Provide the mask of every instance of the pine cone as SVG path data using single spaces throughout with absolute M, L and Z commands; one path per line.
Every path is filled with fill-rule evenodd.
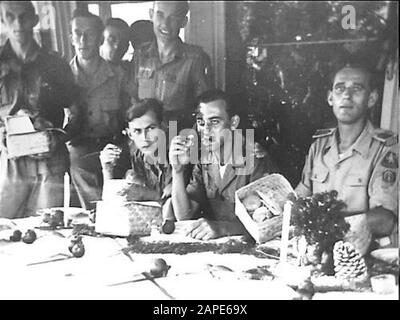
M 363 257 L 357 252 L 352 244 L 348 242 L 339 241 L 335 243 L 333 252 L 335 276 L 339 278 L 346 279 L 354 279 L 359 280 L 364 279 L 367 275 L 367 268 Z

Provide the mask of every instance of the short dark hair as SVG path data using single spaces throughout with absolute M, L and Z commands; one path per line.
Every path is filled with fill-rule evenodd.
M 129 122 L 133 121 L 133 120 L 141 117 L 150 111 L 154 112 L 159 123 L 161 125 L 163 118 L 163 104 L 159 100 L 152 98 L 148 98 L 146 99 L 140 100 L 136 102 L 127 110 L 126 114 L 126 118 L 127 122 Z
M 217 100 L 221 100 L 225 101 L 225 108 L 229 116 L 231 117 L 237 114 L 236 109 L 234 105 L 228 95 L 223 91 L 219 89 L 213 89 L 205 92 L 200 95 L 196 100 L 196 112 L 198 112 L 201 105 L 199 104 L 212 102 Z
M 108 26 L 116 28 L 121 31 L 121 41 L 120 45 L 121 47 L 121 51 L 125 53 L 128 50 L 130 38 L 130 28 L 128 24 L 122 19 L 118 18 L 110 18 L 106 21 L 105 26 L 106 29 Z
M 122 19 L 118 18 L 110 18 L 106 21 L 105 26 L 105 28 L 109 26 L 114 27 L 120 30 L 122 30 L 121 31 L 123 38 L 124 41 L 129 41 L 130 37 L 130 28 L 128 24 Z
M 72 27 L 72 22 L 74 19 L 81 18 L 86 18 L 93 19 L 95 23 L 95 28 L 98 33 L 99 36 L 102 36 L 104 31 L 104 25 L 100 17 L 91 13 L 87 10 L 85 9 L 79 8 L 75 10 L 74 11 L 71 20 L 71 25 Z
M 2 10 L 2 4 L 4 4 L 8 3 L 21 6 L 25 8 L 29 14 L 33 16 L 36 15 L 36 11 L 32 1 L 0 1 L 0 13 Z
M 149 20 L 139 20 L 135 22 L 130 26 L 130 36 L 131 34 L 130 40 L 133 47 L 136 48 L 140 46 L 142 44 L 147 42 L 151 42 L 155 37 L 153 27 L 153 23 Z
M 331 85 L 333 85 L 335 80 L 336 75 L 342 70 L 346 68 L 358 69 L 364 71 L 368 76 L 368 83 L 371 90 L 376 89 L 378 85 L 378 74 L 377 70 L 373 67 L 374 63 L 369 59 L 365 57 L 353 55 L 347 55 L 335 62 L 334 64 L 330 76 Z
M 189 2 L 187 1 L 166 1 L 172 3 L 170 2 L 176 3 L 177 7 L 177 12 L 179 16 L 184 17 L 188 14 L 189 10 Z M 154 3 L 153 8 L 156 3 L 157 2 L 164 2 L 164 1 L 154 1 Z

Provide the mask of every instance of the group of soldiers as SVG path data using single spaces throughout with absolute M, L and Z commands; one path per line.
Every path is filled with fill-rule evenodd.
M 211 86 L 213 77 L 210 59 L 201 48 L 183 43 L 178 34 L 187 23 L 189 7 L 186 1 L 155 1 L 150 13 L 153 34 L 149 41 L 136 47 L 132 62 L 123 62 L 122 58 L 127 49 L 128 27 L 115 18 L 104 24 L 101 19 L 85 10 L 76 10 L 71 21 L 71 42 L 76 54 L 69 66 L 58 54 L 44 50 L 34 41 L 33 29 L 39 20 L 31 1 L 0 1 L 1 28 L 7 33 L 8 40 L 0 50 L 0 126 L 1 130 L 0 195 L 0 217 L 12 219 L 33 215 L 38 209 L 63 206 L 63 175 L 69 171 L 77 197 L 72 204 L 91 210 L 101 198 L 102 186 L 110 179 L 126 179 L 126 200 L 162 200 L 164 219 L 197 220 L 187 234 L 197 239 L 205 240 L 231 235 L 245 234 L 246 230 L 234 213 L 235 191 L 253 181 L 279 170 L 266 151 L 255 155 L 253 143 L 242 138 L 239 148 L 234 137 L 240 125 L 239 109 L 226 93 Z M 390 236 L 396 231 L 398 203 L 398 140 L 394 133 L 374 128 L 368 118 L 368 113 L 378 100 L 373 71 L 366 65 L 350 59 L 332 74 L 332 88 L 328 94 L 328 101 L 338 122 L 337 128 L 318 130 L 308 155 L 301 180 L 295 191 L 300 196 L 309 196 L 317 192 L 336 190 L 339 198 L 346 202 L 351 227 L 348 237 L 360 253 L 365 254 L 377 240 Z M 63 129 L 50 131 L 50 153 L 14 158 L 8 157 L 4 119 L 14 115 L 29 115 L 36 130 Z M 177 125 L 177 134 L 163 139 L 167 130 L 173 125 Z M 193 150 L 202 151 L 195 162 L 188 159 Z M 161 144 L 167 145 L 166 152 L 162 152 Z

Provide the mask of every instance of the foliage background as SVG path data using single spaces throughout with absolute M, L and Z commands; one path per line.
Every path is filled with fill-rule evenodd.
M 381 94 L 383 90 L 385 69 L 388 61 L 395 57 L 398 46 L 398 7 L 396 2 L 373 1 L 369 2 L 319 1 L 293 2 L 277 1 L 243 1 L 239 2 L 227 2 L 226 12 L 227 16 L 227 91 L 246 113 L 241 117 L 256 130 L 256 139 L 265 146 L 294 186 L 299 182 L 305 158 L 312 140 L 313 133 L 320 128 L 336 126 L 335 119 L 326 101 L 327 93 L 330 88 L 329 72 L 348 53 L 355 54 L 369 61 L 378 71 L 377 78 Z M 351 4 L 356 10 L 356 29 L 345 30 L 342 26 L 342 7 Z M 379 103 L 371 114 L 371 119 L 375 125 L 379 126 L 381 107 Z M 349 41 L 340 42 L 345 39 Z

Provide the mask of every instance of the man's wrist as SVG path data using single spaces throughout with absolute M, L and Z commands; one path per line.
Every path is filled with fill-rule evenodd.
M 102 174 L 103 172 L 103 177 L 105 180 L 109 180 L 113 179 L 113 170 L 114 169 L 110 168 L 105 167 L 108 165 L 103 165 Z
M 171 165 L 172 169 L 172 173 L 178 175 L 179 175 L 183 174 L 184 168 L 182 165 Z

